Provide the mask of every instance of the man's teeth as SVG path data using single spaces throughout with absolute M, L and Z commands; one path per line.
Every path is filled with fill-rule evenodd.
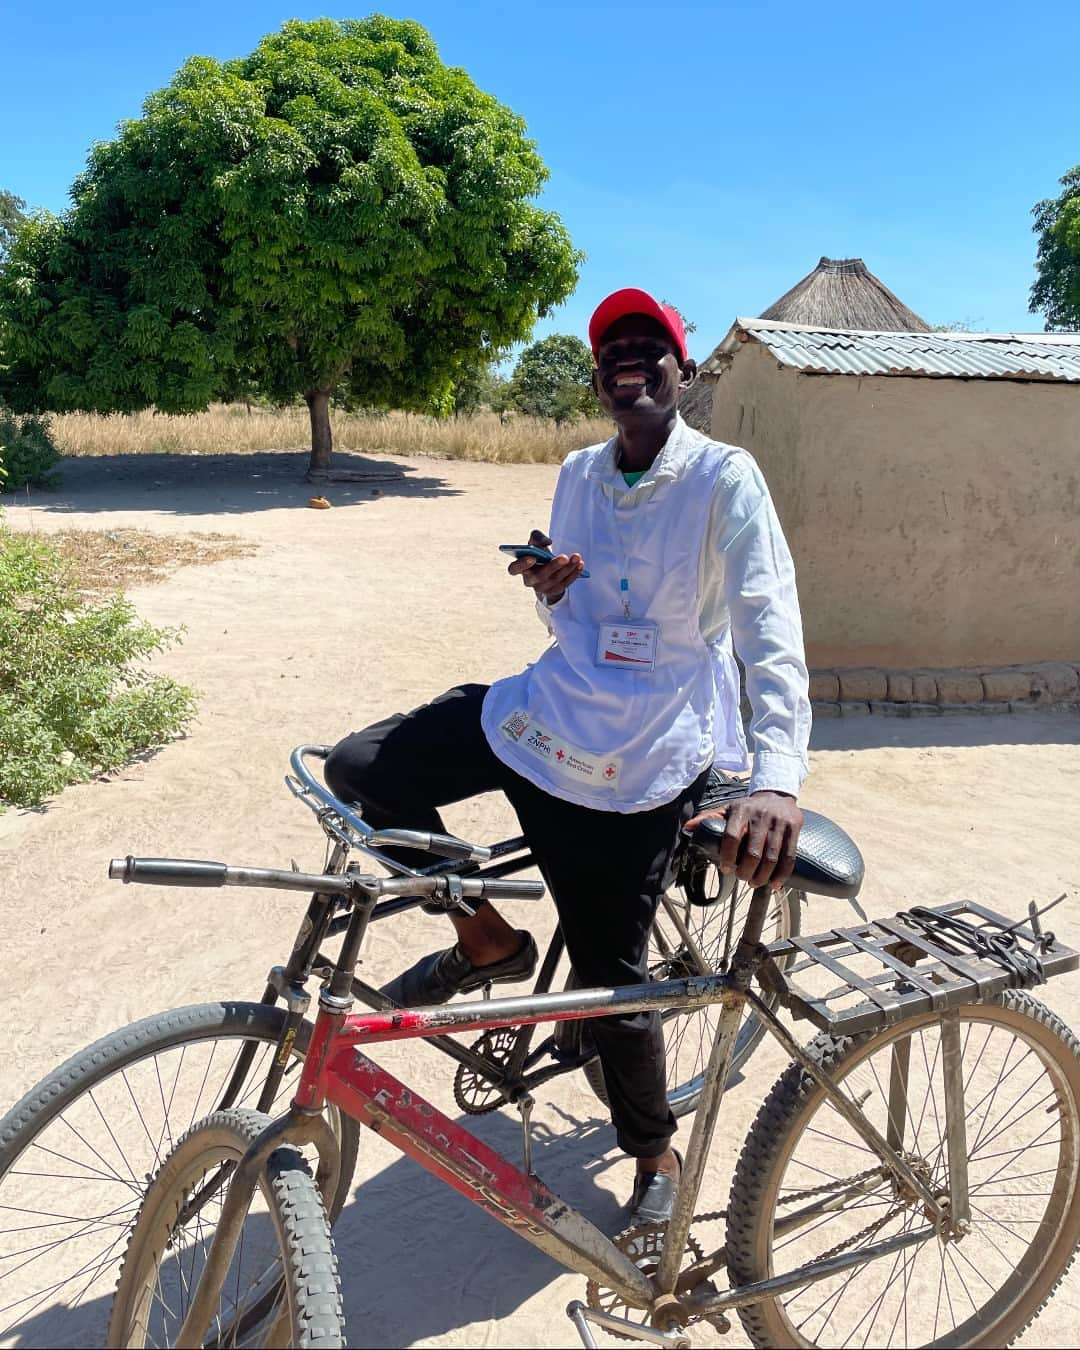
M 643 386 L 646 382 L 644 377 L 639 375 L 625 375 L 616 377 L 616 386 L 627 385 L 636 385 Z

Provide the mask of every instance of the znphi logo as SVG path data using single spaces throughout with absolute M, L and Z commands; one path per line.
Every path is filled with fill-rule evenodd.
M 551 756 L 551 744 L 552 738 L 550 734 L 535 730 L 528 738 L 527 743 L 530 747 L 546 756 Z

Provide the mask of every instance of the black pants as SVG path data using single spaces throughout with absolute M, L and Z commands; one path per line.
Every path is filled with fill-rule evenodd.
M 646 981 L 649 932 L 683 823 L 692 817 L 706 781 L 707 772 L 671 802 L 649 811 L 627 814 L 584 808 L 550 795 L 512 771 L 493 754 L 481 727 L 480 714 L 486 686 L 465 684 L 406 715 L 398 714 L 345 738 L 334 747 L 325 764 L 326 782 L 341 799 L 361 804 L 366 820 L 374 826 L 444 831 L 437 807 L 500 788 L 516 811 L 524 835 L 556 904 L 569 958 L 583 987 L 614 986 Z M 594 1019 L 591 1026 L 600 1055 L 620 1148 L 635 1157 L 656 1157 L 667 1149 L 676 1125 L 667 1103 L 664 1041 L 659 1013 L 638 1013 Z M 431 857 L 414 854 L 408 865 L 429 865 Z

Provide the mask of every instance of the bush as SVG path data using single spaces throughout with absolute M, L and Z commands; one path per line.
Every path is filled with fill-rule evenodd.
M 180 630 L 160 629 L 138 619 L 130 602 L 119 593 L 100 604 L 84 605 L 59 555 L 46 544 L 0 525 L 0 803 L 34 807 L 67 785 L 120 766 L 136 752 L 165 743 L 185 730 L 196 710 L 193 691 L 167 678 L 151 676 L 133 663 L 178 641 Z
M 54 471 L 60 456 L 53 441 L 47 418 L 28 415 L 17 416 L 6 409 L 0 408 L 0 491 L 14 491 L 26 486 L 50 487 L 55 485 L 58 476 Z

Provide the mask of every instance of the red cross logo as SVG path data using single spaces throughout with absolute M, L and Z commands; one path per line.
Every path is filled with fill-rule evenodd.
M 560 761 L 565 758 L 564 752 L 560 748 L 556 753 L 556 758 Z
M 609 764 L 604 770 L 604 776 L 609 780 L 615 776 L 617 771 L 614 765 Z

